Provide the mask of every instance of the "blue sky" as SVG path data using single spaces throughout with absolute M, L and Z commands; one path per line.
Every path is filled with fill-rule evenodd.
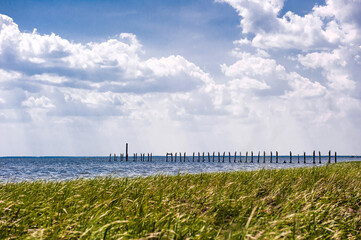
M 13 1 L 0 1 L 0 129 L 2 136 L 0 142 L 4 147 L 2 155 L 99 155 L 121 151 L 125 142 L 129 142 L 135 151 L 162 153 L 169 151 L 197 151 L 270 150 L 289 151 L 336 150 L 345 154 L 360 154 L 359 122 L 361 121 L 360 52 L 361 3 L 357 0 L 299 1 L 267 0 L 131 1 Z

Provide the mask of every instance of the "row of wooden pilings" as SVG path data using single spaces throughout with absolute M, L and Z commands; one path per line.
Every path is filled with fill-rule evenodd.
M 139 157 L 139 161 L 146 162 L 152 162 L 152 153 L 148 153 L 146 159 L 146 154 L 144 153 L 140 153 Z M 129 156 L 126 154 L 127 155 L 121 154 L 119 154 L 119 161 L 129 161 Z M 135 153 L 133 155 L 133 161 L 138 161 L 138 155 L 139 154 Z M 114 161 L 118 161 L 118 157 L 114 152 L 113 159 Z M 110 154 L 109 159 L 109 161 L 112 161 L 112 154 Z
M 219 151 L 216 157 L 214 151 L 212 155 L 208 152 L 206 157 L 204 151 L 201 156 L 200 151 L 196 157 L 194 151 L 192 157 L 192 162 L 206 162 L 208 159 L 208 162 L 214 162 L 218 156 L 218 162 L 225 162 L 227 157 L 225 152 L 221 155 Z M 237 152 L 232 156 L 230 152 L 228 152 L 228 162 L 242 162 L 242 156 L 241 151 L 238 157 Z M 173 154 L 174 153 L 166 153 L 166 162 L 177 162 L 177 153 Z M 179 153 L 179 162 L 186 162 L 186 153 L 183 154 Z M 316 164 L 316 154 L 313 150 L 312 160 L 312 164 Z M 254 155 L 252 150 L 251 152 L 250 159 L 249 163 L 254 163 Z M 323 162 L 321 160 L 322 158 L 321 153 L 319 150 L 318 161 L 319 165 Z M 279 163 L 279 158 L 278 151 L 276 151 L 275 163 Z M 244 158 L 244 162 L 248 164 L 248 153 L 247 151 Z M 331 151 L 329 151 L 327 163 L 331 163 Z M 290 152 L 289 159 L 289 163 L 292 163 L 293 157 L 291 150 Z M 271 150 L 269 157 L 271 164 L 273 161 L 273 154 Z M 266 153 L 264 150 L 262 162 L 265 163 L 266 161 Z M 260 163 L 261 157 L 258 151 L 257 159 L 257 163 Z M 306 152 L 304 152 L 303 157 L 303 163 L 307 164 L 306 163 Z M 335 151 L 334 156 L 334 162 L 337 163 L 337 154 Z M 298 153 L 297 158 L 297 163 L 300 163 L 300 156 Z M 282 163 L 287 163 L 285 158 Z

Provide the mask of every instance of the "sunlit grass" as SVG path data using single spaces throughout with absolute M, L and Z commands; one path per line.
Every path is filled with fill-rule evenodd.
M 320 167 L 242 172 L 220 173 L 170 176 L 159 176 L 140 178 L 101 178 L 56 182 L 37 181 L 33 182 L 5 183 L 0 184 L 0 239 L 42 238 L 53 239 L 73 239 L 77 238 L 90 239 L 136 239 L 140 238 L 157 239 L 218 239 L 248 239 L 259 238 L 270 239 L 285 238 L 312 239 L 316 238 L 359 239 L 361 235 L 361 162 L 349 162 Z

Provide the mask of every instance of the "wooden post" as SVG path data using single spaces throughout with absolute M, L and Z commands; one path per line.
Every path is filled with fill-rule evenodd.
M 251 163 L 253 163 L 253 151 L 251 151 Z
M 195 154 L 195 152 L 193 152 L 192 162 L 194 162 Z
M 124 154 L 122 152 L 121 156 L 120 161 L 123 161 L 124 157 Z
M 298 165 L 300 163 L 299 158 L 299 153 L 298 156 Z
M 215 159 L 215 152 L 213 152 L 212 159 L 213 163 Z
M 290 150 L 290 163 L 292 163 L 292 152 Z
M 242 155 L 240 151 L 240 163 L 242 163 Z
M 260 161 L 260 150 L 258 153 L 257 163 L 261 162 Z
M 237 155 L 236 157 L 237 153 L 236 151 L 235 153 L 234 158 L 234 162 L 235 164 L 237 160 L 236 159 Z
M 152 152 L 150 155 L 150 160 L 152 163 Z
M 315 151 L 313 151 L 313 164 L 315 164 Z
M 321 161 L 321 152 L 319 150 L 319 164 L 323 163 Z
M 137 153 L 135 153 L 135 156 L 134 161 L 137 161 Z
M 175 159 L 174 157 L 176 163 L 177 161 L 177 152 L 175 152 L 175 157 L 174 155 Z
M 168 153 L 166 153 L 166 162 L 168 162 Z
M 337 152 L 335 150 L 335 163 L 337 163 Z
M 218 162 L 220 162 L 220 152 L 218 152 Z
M 200 152 L 198 152 L 198 162 L 200 162 Z
M 278 151 L 276 151 L 276 163 L 278 163 Z
M 110 153 L 109 160 L 110 163 L 111 159 L 112 154 Z
M 272 163 L 272 159 L 273 155 L 272 157 L 272 151 L 270 151 L 270 163 Z
M 128 143 L 126 143 L 126 161 L 128 161 Z
M 224 151 L 223 156 L 222 162 L 224 162 L 225 158 L 225 153 Z
M 263 163 L 265 163 L 266 159 L 265 161 L 266 155 L 265 157 L 266 154 L 264 150 L 263 157 Z
M 184 152 L 184 162 L 186 162 L 186 152 Z
M 304 151 L 304 164 L 306 164 L 306 153 Z
M 332 163 L 331 162 L 331 150 L 329 150 L 329 153 L 328 164 Z
M 148 152 L 147 156 L 148 154 L 148 161 L 147 159 L 148 163 L 150 160 L 150 154 Z
M 229 162 L 231 162 L 231 155 L 229 151 Z
M 247 163 L 248 153 L 248 151 L 246 151 L 245 162 L 246 163 Z
M 171 162 L 173 162 L 173 153 L 169 153 L 171 154 Z
M 204 152 L 202 154 L 202 162 L 204 162 L 205 161 Z
M 210 162 L 210 153 L 208 151 L 208 162 Z

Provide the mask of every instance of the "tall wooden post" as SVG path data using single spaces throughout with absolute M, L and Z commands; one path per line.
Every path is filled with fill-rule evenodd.
M 332 163 L 331 162 L 331 150 L 329 150 L 328 164 Z
M 126 161 L 128 161 L 128 143 L 126 143 Z
M 210 162 L 210 153 L 208 151 L 208 162 Z
M 263 157 L 263 163 L 264 163 L 267 161 L 265 160 L 266 156 L 265 157 L 266 154 L 264 150 Z
M 218 152 L 218 162 L 220 162 L 220 152 Z
M 166 153 L 166 162 L 168 162 L 168 153 Z
M 242 155 L 240 151 L 240 163 L 242 163 Z
M 109 160 L 110 163 L 111 159 L 112 154 L 110 153 Z
M 200 162 L 200 152 L 198 152 L 198 162 Z
M 204 162 L 205 161 L 204 152 L 202 154 L 202 162 Z
M 174 157 L 176 163 L 177 161 L 177 152 L 175 152 L 175 157 L 174 155 L 175 159 Z
M 247 163 L 248 153 L 248 151 L 246 151 L 245 162 L 246 163 Z
M 306 164 L 306 153 L 304 151 L 304 164 Z
M 194 162 L 195 154 L 195 152 L 193 152 L 192 162 Z
M 147 156 L 148 154 L 148 161 L 147 159 L 148 163 L 150 160 L 150 154 L 148 152 Z
M 299 159 L 300 161 L 299 155 L 298 153 L 298 164 L 300 163 Z
M 173 153 L 169 153 L 171 154 L 171 162 L 173 162 Z
M 292 163 L 292 152 L 290 150 L 290 163 Z
M 231 162 L 231 153 L 229 151 L 229 162 Z
M 321 152 L 319 150 L 319 164 L 323 163 L 321 161 Z
M 213 152 L 212 159 L 213 163 L 215 160 L 215 152 Z
M 278 151 L 276 151 L 276 163 L 278 163 Z
M 186 162 L 186 152 L 184 152 L 184 162 Z
M 337 163 L 337 152 L 335 150 L 335 163 Z
M 272 151 L 270 151 L 270 163 L 272 163 L 272 159 L 273 155 L 272 156 Z
M 223 154 L 222 162 L 224 162 L 225 158 L 225 151 Z
M 260 150 L 258 153 L 257 163 L 261 162 L 260 161 Z
M 315 161 L 315 151 L 313 151 L 313 164 L 317 163 Z
M 236 161 L 237 153 L 236 151 L 235 153 L 234 158 L 234 163 L 236 163 L 237 159 Z

